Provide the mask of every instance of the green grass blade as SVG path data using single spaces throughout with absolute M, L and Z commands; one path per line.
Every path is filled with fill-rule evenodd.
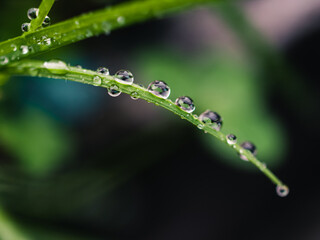
M 239 144 L 229 145 L 226 139 L 226 134 L 215 130 L 209 126 L 202 123 L 196 115 L 188 113 L 184 111 L 176 105 L 169 99 L 163 99 L 156 96 L 151 93 L 146 89 L 136 84 L 128 85 L 122 84 L 116 81 L 114 76 L 100 74 L 95 71 L 68 66 L 62 62 L 55 67 L 54 64 L 48 68 L 46 62 L 34 60 L 25 60 L 10 65 L 6 68 L 4 70 L 10 74 L 19 75 L 43 77 L 68 80 L 96 86 L 93 80 L 97 76 L 101 79 L 101 83 L 100 87 L 109 88 L 112 86 L 116 85 L 121 92 L 131 95 L 134 93 L 139 98 L 155 104 L 168 110 L 193 124 L 199 128 L 200 124 L 202 130 L 215 137 L 222 142 L 226 144 L 238 154 L 244 156 L 274 183 L 278 186 L 284 186 L 281 180 L 270 171 L 267 167 L 248 151 L 242 148 Z
M 41 27 L 43 22 L 45 18 L 48 14 L 54 3 L 54 0 L 42 0 L 41 5 L 40 3 L 38 17 L 34 19 L 30 22 L 30 31 L 34 31 Z
M 27 57 L 31 57 L 87 38 L 105 33 L 108 34 L 113 30 L 139 22 L 145 21 L 151 18 L 157 17 L 189 7 L 193 5 L 209 2 L 218 1 L 220 0 L 147 0 L 143 1 L 135 1 L 85 14 L 33 32 L 29 32 L 18 37 L 0 43 L 0 67 L 20 60 Z

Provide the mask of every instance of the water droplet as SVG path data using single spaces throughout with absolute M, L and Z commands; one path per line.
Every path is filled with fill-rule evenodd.
M 134 79 L 134 78 L 131 72 L 127 70 L 119 70 L 115 75 L 116 81 L 123 84 L 131 85 L 133 83 Z
M 24 45 L 22 45 L 21 44 L 20 49 L 23 55 L 28 54 L 29 50 L 28 46 Z
M 102 74 L 105 75 L 109 75 L 109 69 L 104 67 L 99 67 L 97 70 L 97 72 Z
M 46 16 L 42 24 L 43 27 L 49 26 L 51 22 L 51 20 L 49 16 Z
M 221 131 L 220 130 L 222 126 L 222 120 L 219 114 L 215 112 L 208 110 L 206 110 L 206 111 L 201 114 L 200 113 L 199 120 L 201 121 L 207 125 L 208 125 L 217 131 Z
M 111 23 L 106 21 L 104 22 L 102 22 L 101 27 L 103 31 L 106 35 L 109 35 L 111 31 L 112 27 Z
M 118 87 L 119 86 L 113 85 L 108 89 L 108 94 L 113 97 L 118 97 L 121 93 L 121 92 Z
M 15 44 L 11 44 L 10 46 L 14 52 L 15 51 L 17 50 L 17 46 Z
M 257 154 L 256 146 L 252 143 L 248 141 L 244 142 L 240 145 L 243 149 L 250 151 L 254 156 Z M 241 154 L 240 153 L 240 158 L 245 161 L 248 161 L 247 157 L 245 155 Z M 242 153 L 245 151 L 241 151 Z
M 43 64 L 45 68 L 49 70 L 51 72 L 55 74 L 63 74 L 67 73 L 68 69 L 67 64 L 64 62 L 60 60 L 51 60 L 47 62 L 44 62 L 44 64 Z
M 132 92 L 130 95 L 131 99 L 135 100 L 139 99 L 139 96 L 137 92 Z
M 198 129 L 203 129 L 204 125 L 203 124 L 199 124 L 197 125 Z
M 278 196 L 282 197 L 286 197 L 289 193 L 289 188 L 285 185 L 277 185 L 276 188 L 276 192 Z
M 234 134 L 230 134 L 226 136 L 227 142 L 229 145 L 232 145 L 237 143 L 237 138 Z
M 30 29 L 30 23 L 23 23 L 21 26 L 22 33 L 23 32 L 28 32 Z
M 43 44 L 49 46 L 51 45 L 51 38 L 45 37 L 47 36 L 42 36 L 42 40 L 38 43 Z
M 37 8 L 31 8 L 27 11 L 27 15 L 30 20 L 37 18 L 39 11 L 39 9 Z
M 98 76 L 94 76 L 93 81 L 93 85 L 96 86 L 100 86 L 102 81 L 100 77 Z
M 80 24 L 79 21 L 75 21 L 74 24 L 75 22 L 76 28 L 80 28 Z
M 0 59 L 0 65 L 3 65 L 8 64 L 9 60 L 7 57 L 3 56 L 1 56 Z
M 75 68 L 80 69 L 82 69 L 82 66 L 80 65 L 75 65 Z
M 181 108 L 183 110 L 189 113 L 192 113 L 195 109 L 195 105 L 193 104 L 193 100 L 189 97 L 183 96 L 178 98 L 177 98 L 175 102 L 175 104 Z
M 166 99 L 169 97 L 171 91 L 169 86 L 163 81 L 155 81 L 151 83 L 150 83 L 148 87 L 148 91 L 157 96 L 161 98 Z
M 120 25 L 124 25 L 126 20 L 125 19 L 123 16 L 119 16 L 117 19 L 117 21 Z

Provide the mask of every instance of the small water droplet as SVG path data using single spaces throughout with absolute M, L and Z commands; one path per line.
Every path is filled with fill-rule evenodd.
M 28 32 L 30 29 L 30 23 L 23 23 L 21 26 L 22 33 L 23 32 Z
M 276 192 L 278 196 L 282 197 L 286 197 L 289 193 L 289 188 L 285 185 L 277 185 L 276 188 Z
M 49 16 L 46 16 L 42 24 L 43 27 L 49 26 L 51 22 L 51 20 Z
M 227 142 L 229 145 L 232 145 L 237 143 L 237 138 L 234 134 L 230 134 L 226 136 Z
M 139 99 L 139 96 L 137 92 L 132 92 L 130 95 L 131 99 L 135 100 Z
M 115 75 L 114 77 L 116 78 L 115 80 L 120 83 L 128 85 L 132 85 L 132 84 L 134 80 L 134 78 L 131 72 L 127 70 L 119 70 Z
M 43 44 L 49 46 L 51 45 L 51 38 L 45 37 L 47 36 L 42 36 L 42 41 L 41 39 L 40 44 Z
M 186 112 L 191 113 L 195 110 L 195 106 L 192 99 L 189 97 L 184 96 L 177 98 L 175 102 L 176 105 Z
M 20 49 L 23 55 L 28 54 L 29 50 L 28 46 L 24 45 L 22 45 L 21 44 Z
M 80 28 L 80 24 L 79 21 L 75 20 L 77 21 L 74 22 L 76 26 L 76 28 Z
M 27 15 L 30 20 L 34 19 L 38 17 L 39 9 L 37 8 L 31 8 L 27 11 Z
M 121 93 L 121 91 L 120 91 L 118 86 L 114 85 L 112 85 L 108 90 L 108 94 L 113 97 L 118 97 Z
M 15 44 L 11 44 L 10 47 L 11 47 L 13 51 L 17 51 L 17 46 Z
M 111 31 L 112 27 L 111 23 L 107 21 L 101 23 L 101 27 L 103 31 L 106 35 L 109 35 Z
M 97 70 L 98 73 L 105 75 L 109 75 L 109 69 L 104 67 L 99 67 Z
M 124 25 L 126 20 L 125 21 L 125 17 L 121 16 L 120 15 L 117 19 L 117 21 L 120 25 Z
M 208 110 L 206 110 L 206 111 L 201 114 L 200 113 L 199 120 L 201 121 L 207 125 L 208 125 L 217 131 L 221 131 L 220 130 L 222 126 L 222 119 L 218 113 Z
M 203 129 L 204 125 L 203 124 L 199 124 L 197 125 L 198 129 Z
M 48 61 L 43 63 L 45 64 L 43 64 L 46 69 L 55 74 L 63 74 L 67 73 L 68 69 L 68 68 L 66 63 L 60 60 L 52 60 Z
M 163 81 L 159 81 L 157 80 L 149 84 L 148 89 L 148 91 L 157 96 L 161 98 L 166 99 L 169 97 L 171 91 L 169 86 Z
M 82 66 L 80 65 L 75 65 L 75 68 L 80 69 L 82 69 Z
M 97 76 L 94 76 L 93 79 L 93 85 L 96 86 L 100 86 L 102 82 L 101 77 Z
M 248 141 L 247 141 L 245 142 L 244 142 L 240 145 L 243 149 L 240 150 L 242 150 L 241 153 L 245 153 L 244 152 L 243 150 L 244 149 L 249 151 L 255 156 L 257 153 L 256 146 L 252 143 Z M 240 153 L 240 158 L 245 161 L 248 161 L 247 157 L 245 155 L 241 154 Z
M 9 59 L 7 57 L 3 56 L 1 56 L 0 59 L 0 65 L 4 65 L 9 63 Z

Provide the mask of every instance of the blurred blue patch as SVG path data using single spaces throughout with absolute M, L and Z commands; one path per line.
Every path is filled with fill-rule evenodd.
M 38 107 L 62 121 L 71 122 L 80 122 L 85 120 L 87 116 L 96 111 L 101 105 L 101 100 L 106 90 L 83 84 L 64 80 L 41 78 L 24 78 L 24 95 L 22 101 L 28 104 Z

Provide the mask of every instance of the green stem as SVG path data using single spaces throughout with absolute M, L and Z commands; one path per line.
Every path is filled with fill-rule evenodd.
M 136 84 L 128 85 L 122 84 L 116 81 L 114 76 L 100 74 L 94 71 L 68 66 L 62 62 L 56 67 L 50 63 L 50 67 L 42 61 L 32 60 L 25 60 L 10 65 L 4 69 L 8 74 L 43 77 L 68 80 L 87 84 L 94 85 L 93 78 L 97 76 L 102 79 L 100 87 L 109 88 L 112 86 L 116 85 L 121 92 L 131 95 L 134 93 L 139 98 L 155 104 L 164 108 L 170 111 L 191 123 L 209 134 L 210 134 L 226 144 L 240 155 L 244 156 L 273 182 L 274 184 L 282 186 L 283 184 L 271 171 L 250 152 L 244 149 L 238 144 L 228 145 L 225 134 L 215 130 L 209 126 L 202 123 L 196 115 L 187 113 L 177 106 L 169 99 L 163 99 L 156 96 L 151 93 L 146 89 Z
M 41 5 L 40 3 L 38 17 L 34 19 L 30 22 L 31 26 L 30 27 L 30 32 L 34 31 L 41 27 L 43 22 L 45 18 L 48 14 L 54 3 L 54 0 L 42 0 Z
M 99 35 L 103 33 L 108 34 L 113 30 L 139 22 L 142 22 L 151 18 L 161 16 L 193 5 L 220 0 L 146 0 L 144 1 L 135 1 L 127 3 L 82 15 L 36 31 L 32 31 L 15 38 L 0 43 L 0 67 L 17 61 L 24 58 L 29 57 L 73 43 L 90 37 Z

